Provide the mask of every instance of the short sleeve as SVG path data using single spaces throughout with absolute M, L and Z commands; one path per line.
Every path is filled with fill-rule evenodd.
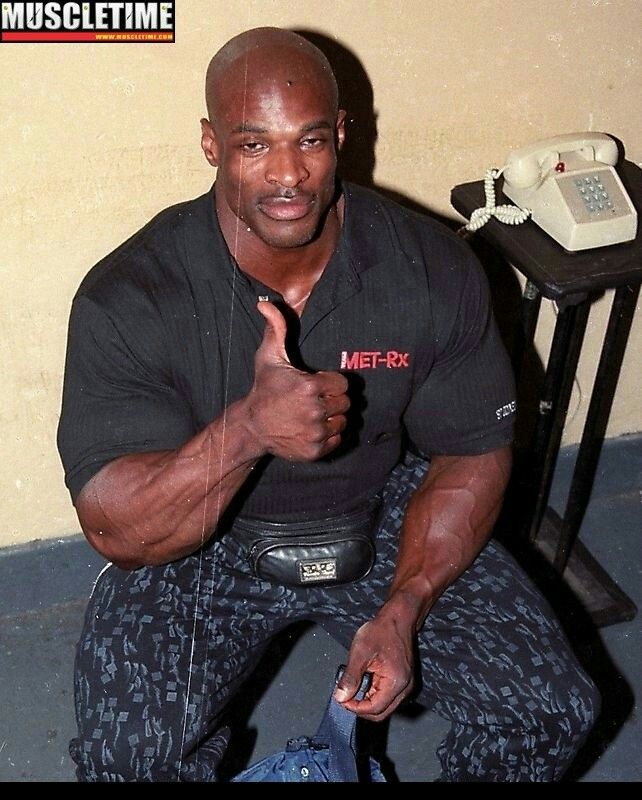
M 493 315 L 487 281 L 483 271 L 471 252 L 470 257 L 463 263 L 465 279 L 451 281 L 455 291 L 439 292 L 433 300 L 433 328 L 435 340 L 435 358 L 426 378 L 414 394 L 405 412 L 404 421 L 409 437 L 416 448 L 426 455 L 478 455 L 512 443 L 516 405 L 514 376 Z
M 139 320 L 138 331 L 122 331 L 112 317 L 90 299 L 82 296 L 75 300 L 70 317 L 61 416 L 58 429 L 58 447 L 65 471 L 65 480 L 74 502 L 84 484 L 109 461 L 129 453 L 175 449 L 194 435 L 192 416 L 188 405 L 172 387 L 168 369 L 154 353 L 162 353 L 162 344 L 152 328 Z

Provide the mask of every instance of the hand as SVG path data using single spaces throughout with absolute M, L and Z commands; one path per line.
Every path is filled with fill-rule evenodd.
M 409 694 L 413 687 L 413 629 L 401 630 L 394 618 L 381 614 L 357 630 L 350 650 L 347 665 L 335 691 L 335 698 L 347 708 L 363 718 L 373 721 L 381 721 L 390 715 Z M 363 701 L 353 700 L 365 672 L 373 673 L 372 684 Z
M 271 302 L 260 301 L 257 308 L 267 321 L 262 342 L 255 356 L 255 378 L 253 388 L 246 399 L 248 425 L 264 452 L 293 461 L 314 461 L 332 451 L 340 444 L 342 432 L 346 424 L 346 413 L 350 405 L 347 394 L 348 382 L 344 376 L 336 372 L 306 373 L 292 366 L 287 354 L 285 344 L 287 330 L 285 318 Z

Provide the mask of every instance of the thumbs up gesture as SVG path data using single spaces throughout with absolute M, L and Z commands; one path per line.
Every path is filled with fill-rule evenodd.
M 264 452 L 293 461 L 315 461 L 335 449 L 340 443 L 350 402 L 347 395 L 348 383 L 344 376 L 336 372 L 307 373 L 293 367 L 287 354 L 285 343 L 287 330 L 286 321 L 278 308 L 268 301 L 260 301 L 257 308 L 267 321 L 262 342 L 255 356 L 255 382 L 246 400 L 247 424 Z

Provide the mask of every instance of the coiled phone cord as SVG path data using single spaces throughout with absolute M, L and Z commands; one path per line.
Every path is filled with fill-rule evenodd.
M 492 217 L 496 217 L 501 223 L 512 225 L 520 224 L 526 221 L 530 215 L 530 210 L 511 205 L 504 205 L 496 206 L 495 182 L 503 172 L 503 168 L 500 170 L 488 169 L 485 174 L 484 185 L 486 200 L 485 207 L 479 208 L 472 212 L 469 222 L 458 230 L 458 234 L 464 236 L 478 230 L 489 221 Z

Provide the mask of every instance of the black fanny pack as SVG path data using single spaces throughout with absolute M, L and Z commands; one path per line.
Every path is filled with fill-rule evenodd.
M 381 501 L 377 499 L 360 509 L 341 515 L 319 520 L 291 523 L 280 523 L 240 517 L 235 519 L 232 528 L 232 534 L 247 551 L 248 560 L 253 572 L 257 577 L 290 586 L 307 586 L 340 584 L 355 581 L 368 574 L 374 564 L 376 554 L 374 539 Z

